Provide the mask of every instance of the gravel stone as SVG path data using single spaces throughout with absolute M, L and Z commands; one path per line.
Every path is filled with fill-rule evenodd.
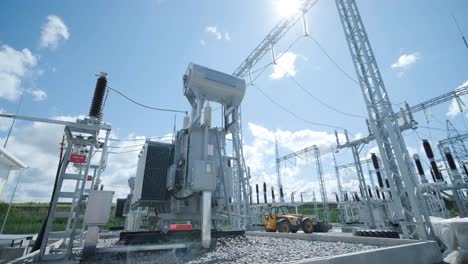
M 213 251 L 207 253 L 189 262 L 190 264 L 213 263 L 281 263 L 322 257 L 338 255 L 380 248 L 377 246 L 339 242 L 307 241 L 294 239 L 263 237 L 246 236 L 241 236 L 236 238 L 225 238 L 218 240 L 216 247 Z
M 115 254 L 104 256 L 97 256 L 81 263 L 112 263 L 116 264 L 123 263 L 145 263 L 201 264 L 222 263 L 236 264 L 247 263 L 284 263 L 329 256 L 333 256 L 362 251 L 380 248 L 379 246 L 338 242 L 309 241 L 294 239 L 263 237 L 247 236 L 241 236 L 233 238 L 221 238 L 217 240 L 216 247 L 212 250 L 200 255 L 177 250 L 149 252 L 139 252 Z M 100 239 L 97 247 L 120 246 L 125 246 L 117 244 L 117 239 Z

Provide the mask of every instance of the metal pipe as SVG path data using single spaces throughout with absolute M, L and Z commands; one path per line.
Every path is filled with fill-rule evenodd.
M 203 191 L 202 194 L 201 204 L 202 216 L 202 227 L 201 234 L 202 246 L 205 248 L 209 248 L 211 243 L 211 192 L 207 191 Z

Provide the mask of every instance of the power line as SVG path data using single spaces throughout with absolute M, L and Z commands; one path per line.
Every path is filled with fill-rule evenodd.
M 338 113 L 348 116 L 360 118 L 365 119 L 365 117 L 358 115 L 347 113 L 340 110 L 326 103 L 315 96 L 302 85 L 299 82 L 295 77 L 290 74 L 282 67 L 278 64 L 277 64 L 286 74 L 289 78 L 293 80 L 293 81 L 297 86 L 322 105 Z
M 130 98 L 121 92 L 109 86 L 107 86 L 109 90 L 111 90 L 115 92 L 131 102 L 142 107 L 153 110 L 159 111 L 172 112 L 177 113 L 181 113 L 188 114 L 188 111 L 170 109 L 154 107 L 143 104 L 136 101 Z
M 358 85 L 360 85 L 358 81 L 356 80 L 350 75 L 341 67 L 339 65 L 329 54 L 318 41 L 315 40 L 312 36 L 308 35 L 307 37 L 309 37 L 319 48 L 328 58 L 335 66 L 338 70 L 339 70 L 347 77 L 352 81 Z
M 306 36 L 302 35 L 297 38 L 288 46 L 286 50 L 281 53 L 277 58 L 273 58 L 276 60 L 274 61 L 269 63 L 250 72 L 250 74 L 254 74 L 260 71 L 264 72 L 266 68 L 273 64 L 278 60 L 292 48 L 298 41 L 304 37 Z
M 137 149 L 136 150 L 122 151 L 118 152 L 114 152 L 110 151 L 106 153 L 110 154 L 121 154 L 134 152 L 141 151 L 141 149 Z
M 321 126 L 337 129 L 344 129 L 341 127 L 335 126 L 321 123 L 313 122 L 303 118 L 287 108 L 282 105 L 275 100 L 264 92 L 261 88 L 253 84 L 250 85 L 252 86 L 259 90 L 261 94 L 271 101 L 274 104 L 278 107 L 289 113 L 291 115 L 298 119 L 303 121 L 312 125 Z
M 458 22 L 456 18 L 453 13 L 451 15 L 461 36 L 464 43 L 467 48 L 468 48 L 468 43 L 466 39 Z
M 146 144 L 141 144 L 137 145 L 123 146 L 108 146 L 108 148 L 118 148 L 116 149 L 125 148 L 140 147 L 144 146 Z
M 111 141 L 115 141 L 119 142 L 126 141 L 146 141 L 148 139 L 159 139 L 172 138 L 172 135 L 169 135 L 165 136 L 157 136 L 141 138 L 130 139 L 126 139 L 110 138 L 107 140 Z M 105 139 L 103 138 L 98 138 L 103 140 Z

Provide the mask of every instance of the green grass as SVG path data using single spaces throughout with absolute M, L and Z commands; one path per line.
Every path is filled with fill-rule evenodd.
M 27 234 L 38 233 L 41 227 L 43 221 L 46 217 L 48 209 L 48 203 L 16 203 L 12 205 L 8 219 L 5 227 L 4 234 Z M 67 219 L 56 219 L 53 224 L 53 230 L 58 231 L 65 230 Z M 2 223 L 7 210 L 8 204 L 4 203 L 0 203 L 0 223 Z M 117 219 L 113 218 L 113 213 L 112 213 L 108 224 L 104 227 L 105 229 L 119 224 Z M 64 204 L 58 206 L 58 211 L 67 211 L 71 206 Z

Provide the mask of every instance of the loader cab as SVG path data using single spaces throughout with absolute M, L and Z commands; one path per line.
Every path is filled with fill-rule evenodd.
M 291 214 L 291 213 L 290 209 L 286 206 L 275 206 L 271 208 L 270 212 L 275 215 L 280 214 Z

